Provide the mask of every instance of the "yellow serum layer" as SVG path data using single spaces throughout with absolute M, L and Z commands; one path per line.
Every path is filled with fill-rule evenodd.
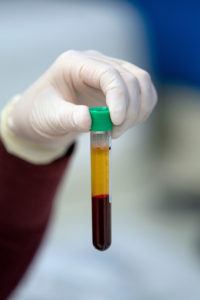
M 101 147 L 93 147 L 95 146 L 91 147 L 91 178 L 92 192 L 92 196 L 104 195 L 108 195 L 109 193 L 109 147 L 99 148 Z

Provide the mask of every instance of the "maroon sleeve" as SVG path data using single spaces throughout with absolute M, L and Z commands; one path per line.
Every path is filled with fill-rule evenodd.
M 0 141 L 0 300 L 5 300 L 17 284 L 26 270 L 34 255 L 39 245 L 48 222 L 51 211 L 53 199 L 57 188 L 63 174 L 69 161 L 69 158 L 74 149 L 74 145 L 71 146 L 65 156 L 47 165 L 33 165 L 7 153 Z

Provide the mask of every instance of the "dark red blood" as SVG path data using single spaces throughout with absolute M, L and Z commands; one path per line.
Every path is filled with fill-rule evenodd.
M 111 204 L 109 200 L 109 195 L 98 195 L 100 196 L 96 196 L 92 197 L 92 220 L 93 240 L 93 244 L 95 248 L 102 251 L 108 249 L 111 244 Z

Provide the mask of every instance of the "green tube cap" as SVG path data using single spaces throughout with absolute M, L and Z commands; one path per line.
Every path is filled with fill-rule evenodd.
M 113 125 L 110 117 L 110 113 L 108 107 L 98 106 L 96 107 L 90 107 L 89 109 L 92 121 L 91 130 L 92 131 L 111 131 L 113 127 Z

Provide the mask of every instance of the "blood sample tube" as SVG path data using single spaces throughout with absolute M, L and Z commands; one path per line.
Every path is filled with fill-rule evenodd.
M 110 192 L 109 165 L 110 159 L 109 154 L 111 147 L 111 136 L 112 124 L 109 111 L 107 107 L 91 107 L 90 111 L 92 122 L 90 137 L 91 145 L 91 183 L 92 205 L 92 226 L 93 244 L 95 248 L 102 251 L 107 249 L 111 244 L 111 201 Z

